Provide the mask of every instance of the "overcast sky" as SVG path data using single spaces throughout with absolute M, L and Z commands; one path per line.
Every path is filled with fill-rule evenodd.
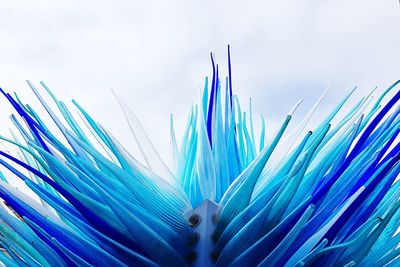
M 119 138 L 130 149 L 133 145 L 133 140 L 119 108 L 111 93 L 111 87 L 124 99 L 140 120 L 162 155 L 166 155 L 169 145 L 169 114 L 173 113 L 177 121 L 177 136 L 181 137 L 184 123 L 192 101 L 196 103 L 206 75 L 211 75 L 209 52 L 214 51 L 223 75 L 226 71 L 226 47 L 229 43 L 232 48 L 233 80 L 234 90 L 240 97 L 245 108 L 249 97 L 253 98 L 255 116 L 264 113 L 268 125 L 274 126 L 300 97 L 305 97 L 304 105 L 299 109 L 298 117 L 302 116 L 330 83 L 334 84 L 316 118 L 322 116 L 338 102 L 342 95 L 356 85 L 360 86 L 355 98 L 366 94 L 376 85 L 382 90 L 400 78 L 400 6 L 398 0 L 337 0 L 213 1 L 209 0 L 127 1 L 95 1 L 50 0 L 46 1 L 0 1 L 0 86 L 8 91 L 17 91 L 25 102 L 33 103 L 34 97 L 24 80 L 29 79 L 37 85 L 41 80 L 45 81 L 58 97 L 66 101 L 74 98 Z M 5 100 L 0 99 L 0 132 L 7 135 L 8 119 L 11 110 Z

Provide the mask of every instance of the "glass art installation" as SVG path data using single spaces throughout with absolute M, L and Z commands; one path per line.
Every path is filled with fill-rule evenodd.
M 211 79 L 206 79 L 200 104 L 192 106 L 182 140 L 176 140 L 172 116 L 170 129 L 173 164 L 166 164 L 154 147 L 138 120 L 123 101 L 118 100 L 144 160 L 140 161 L 133 155 L 104 127 L 73 99 L 74 111 L 57 98 L 43 81 L 40 89 L 27 82 L 48 114 L 46 119 L 16 95 L 0 90 L 16 111 L 10 118 L 15 126 L 10 137 L 0 136 L 4 144 L 15 148 L 16 153 L 1 149 L 0 197 L 3 201 L 0 210 L 0 263 L 7 266 L 287 266 L 400 266 L 400 234 L 396 234 L 400 219 L 399 155 L 400 147 L 398 140 L 400 121 L 398 80 L 375 99 L 374 92 L 362 98 L 348 110 L 346 105 L 354 90 L 347 94 L 316 128 L 309 129 L 308 123 L 313 114 L 318 112 L 325 93 L 318 100 L 304 119 L 289 131 L 289 126 L 299 101 L 283 120 L 276 134 L 267 140 L 265 123 L 262 117 L 260 131 L 254 130 L 252 110 L 243 111 L 238 98 L 233 92 L 230 55 L 228 46 L 228 74 L 222 83 L 217 65 L 211 55 L 213 73 Z M 17 177 L 30 189 L 30 193 L 17 189 L 9 183 L 10 176 Z M 47 93 L 53 101 L 44 101 L 42 93 Z

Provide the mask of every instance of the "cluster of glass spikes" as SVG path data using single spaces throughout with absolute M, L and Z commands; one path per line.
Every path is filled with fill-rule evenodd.
M 10 118 L 15 126 L 10 137 L 1 136 L 3 143 L 16 149 L 0 151 L 1 177 L 0 196 L 3 201 L 0 210 L 0 263 L 9 266 L 277 266 L 400 266 L 400 235 L 396 234 L 400 219 L 400 184 L 396 179 L 399 173 L 399 98 L 398 81 L 376 97 L 373 91 L 349 108 L 347 103 L 354 90 L 347 94 L 316 128 L 309 129 L 308 123 L 314 113 L 318 113 L 325 94 L 318 100 L 304 119 L 289 131 L 298 103 L 283 120 L 275 135 L 267 140 L 264 119 L 258 133 L 254 130 L 252 111 L 245 113 L 232 89 L 231 65 L 229 57 L 227 82 L 221 83 L 218 67 L 212 59 L 213 77 L 206 80 L 200 103 L 191 109 L 182 140 L 177 141 L 171 117 L 171 139 L 173 163 L 168 166 L 159 155 L 138 120 L 126 105 L 120 101 L 124 114 L 144 160 L 139 161 L 103 126 L 73 99 L 74 111 L 56 97 L 43 82 L 39 91 L 32 83 L 27 82 L 52 120 L 42 118 L 29 104 L 24 104 L 18 96 L 1 91 L 16 111 Z M 18 190 L 11 183 L 11 179 L 21 179 L 30 190 Z M 46 102 L 42 96 L 45 91 L 53 100 Z M 78 116 L 71 115 L 77 110 Z

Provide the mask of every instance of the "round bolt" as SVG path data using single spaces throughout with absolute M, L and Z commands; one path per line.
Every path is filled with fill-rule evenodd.
M 216 263 L 218 259 L 218 255 L 219 256 L 217 252 L 215 251 L 213 252 L 212 252 L 210 256 L 213 263 Z
M 197 257 L 196 253 L 194 251 L 190 251 L 192 252 L 187 253 L 185 257 L 186 263 L 190 265 L 194 263 Z
M 199 224 L 201 220 L 201 216 L 197 214 L 193 214 L 189 219 L 190 220 L 188 220 L 191 227 L 195 227 Z
M 218 239 L 217 235 L 214 233 L 210 236 L 212 237 L 210 237 L 214 244 L 217 243 Z
M 194 233 L 194 234 L 189 240 L 188 244 L 189 246 L 193 246 L 197 243 L 200 238 L 200 237 L 199 233 Z
M 216 224 L 217 222 L 217 216 L 218 215 L 214 214 L 211 216 L 211 220 L 213 224 Z

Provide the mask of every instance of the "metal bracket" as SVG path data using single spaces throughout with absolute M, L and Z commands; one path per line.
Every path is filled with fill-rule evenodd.
M 198 240 L 194 246 L 194 253 L 195 253 L 192 265 L 190 266 L 197 267 L 210 267 L 216 265 L 212 258 L 212 253 L 215 247 L 215 245 L 212 239 L 212 236 L 215 229 L 215 215 L 219 206 L 214 202 L 209 200 L 205 200 L 204 202 L 194 209 L 186 214 L 185 213 L 185 217 L 190 225 L 193 227 L 194 232 L 198 234 Z

